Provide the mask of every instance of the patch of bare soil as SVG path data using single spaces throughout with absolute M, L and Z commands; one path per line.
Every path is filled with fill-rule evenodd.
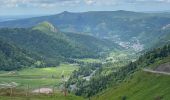
M 162 64 L 158 66 L 155 68 L 153 69 L 156 71 L 158 71 L 170 73 L 170 63 L 164 63 L 166 64 Z

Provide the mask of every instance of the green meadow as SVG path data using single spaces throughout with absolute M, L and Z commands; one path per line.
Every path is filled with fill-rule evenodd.
M 48 87 L 58 87 L 62 82 L 62 77 L 60 76 L 64 75 L 66 77 L 64 78 L 69 78 L 70 75 L 73 71 L 78 69 L 78 66 L 73 65 L 69 64 L 61 64 L 61 65 L 56 67 L 40 68 L 29 68 L 18 71 L 4 72 L 4 71 L 0 73 L 0 84 L 5 84 L 15 83 L 17 84 L 17 88 L 25 88 L 28 84 L 31 88 Z M 0 86 L 2 87 L 1 85 Z

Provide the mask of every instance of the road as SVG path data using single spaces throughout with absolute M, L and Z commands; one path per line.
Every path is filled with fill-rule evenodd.
M 143 69 L 143 71 L 153 73 L 159 74 L 170 75 L 170 73 L 166 72 L 159 71 L 155 71 L 150 69 Z

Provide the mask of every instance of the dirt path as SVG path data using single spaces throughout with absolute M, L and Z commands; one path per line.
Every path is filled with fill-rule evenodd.
M 149 69 L 143 69 L 143 71 L 153 73 L 159 74 L 170 75 L 170 73 L 161 71 L 156 71 Z

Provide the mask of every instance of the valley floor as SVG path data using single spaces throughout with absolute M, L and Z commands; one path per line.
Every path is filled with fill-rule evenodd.
M 82 97 L 78 97 L 74 95 L 69 94 L 69 95 L 65 97 L 62 91 L 62 82 L 63 84 L 62 77 L 60 76 L 64 75 L 65 79 L 69 78 L 70 74 L 74 71 L 78 69 L 78 66 L 71 64 L 61 64 L 61 65 L 56 67 L 40 68 L 29 68 L 18 71 L 9 71 L 11 72 L 5 71 L 1 71 L 0 74 L 0 100 L 83 100 L 83 98 Z M 42 95 L 42 91 L 51 92 L 48 95 L 43 93 Z M 13 87 L 12 89 L 11 91 L 11 87 Z M 29 93 L 29 97 L 28 95 Z

